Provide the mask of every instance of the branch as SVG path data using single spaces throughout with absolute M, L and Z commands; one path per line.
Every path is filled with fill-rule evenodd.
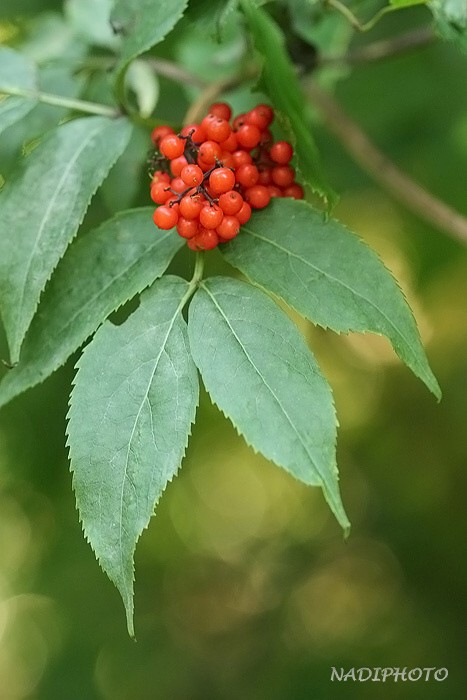
M 306 85 L 306 90 L 322 117 L 325 124 L 337 137 L 347 151 L 355 161 L 398 200 L 404 204 L 421 218 L 444 231 L 462 243 L 467 244 L 467 218 L 428 192 L 391 162 L 370 140 L 359 126 L 344 113 L 339 104 L 313 81 L 309 80 Z
M 419 28 L 391 38 L 374 42 L 362 47 L 356 49 L 340 56 L 321 56 L 318 60 L 318 67 L 335 64 L 347 64 L 354 65 L 377 61 L 424 46 L 434 41 L 436 35 L 430 26 Z
M 109 106 L 51 94 L 37 91 L 11 87 L 5 88 L 0 86 L 0 94 L 14 96 L 18 96 L 56 106 L 63 107 L 87 113 L 114 118 L 122 115 L 118 109 Z

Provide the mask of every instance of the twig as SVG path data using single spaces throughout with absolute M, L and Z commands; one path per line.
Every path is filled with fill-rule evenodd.
M 4 94 L 12 96 L 18 96 L 56 106 L 64 107 L 86 113 L 94 114 L 102 116 L 113 117 L 121 116 L 121 112 L 117 109 L 109 106 L 66 97 L 37 91 L 11 87 L 0 87 L 0 94 Z
M 467 218 L 428 192 L 391 162 L 371 141 L 359 126 L 343 112 L 339 104 L 329 94 L 325 92 L 312 80 L 308 80 L 305 89 L 323 118 L 326 125 L 339 139 L 342 144 L 355 161 L 377 181 L 410 209 L 427 222 L 443 230 L 457 240 L 467 244 Z
M 158 58 L 148 58 L 146 60 L 149 66 L 153 68 L 156 73 L 173 81 L 191 85 L 201 88 L 205 87 L 206 83 L 202 78 L 180 66 L 176 63 L 169 60 Z
M 419 28 L 391 38 L 374 42 L 339 56 L 321 56 L 318 60 L 318 67 L 335 64 L 349 64 L 354 65 L 377 61 L 424 46 L 432 42 L 436 37 L 436 35 L 430 26 Z

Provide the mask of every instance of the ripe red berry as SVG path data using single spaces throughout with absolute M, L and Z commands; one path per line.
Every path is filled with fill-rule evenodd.
M 177 225 L 176 224 L 178 234 L 182 237 L 186 239 L 190 239 L 194 237 L 198 233 L 199 229 L 199 224 L 197 220 L 191 219 L 187 219 L 183 217 L 179 217 Z
M 232 113 L 230 106 L 226 103 L 222 102 L 217 102 L 219 103 L 214 103 L 209 107 L 208 112 L 209 113 L 226 120 L 229 121 L 231 117 Z
M 171 189 L 175 192 L 179 194 L 183 193 L 187 188 L 186 184 L 182 179 L 181 177 L 175 177 L 177 178 L 173 178 L 170 184 Z
M 154 128 L 151 133 L 151 139 L 154 145 L 158 146 L 159 142 L 166 136 L 174 133 L 173 129 L 166 125 L 161 125 Z
M 271 196 L 269 192 L 267 187 L 262 185 L 256 185 L 246 189 L 245 198 L 253 208 L 260 209 L 266 207 L 269 203 Z
M 233 121 L 232 125 L 234 130 L 237 131 L 240 127 L 246 123 L 246 114 L 242 113 L 238 115 L 237 115 Z
M 170 163 L 170 169 L 174 177 L 180 176 L 182 170 L 187 164 L 187 159 L 183 155 L 173 159 Z
M 287 187 L 294 182 L 295 173 L 294 169 L 290 166 L 286 165 L 277 166 L 272 169 L 271 174 L 274 184 L 280 187 Z
M 258 184 L 267 185 L 273 184 L 272 183 L 272 179 L 271 172 L 270 168 L 263 168 L 259 173 Z
M 233 239 L 239 232 L 240 228 L 240 222 L 236 216 L 224 216 L 222 221 L 216 230 L 219 236 L 225 241 Z
M 267 188 L 270 194 L 271 198 L 276 197 L 280 197 L 284 196 L 282 191 L 279 187 L 272 185 L 268 185 Z
M 202 206 L 200 213 L 199 219 L 201 226 L 207 229 L 214 229 L 218 227 L 222 221 L 224 216 L 222 209 L 218 206 L 207 203 Z
M 258 169 L 255 165 L 251 164 L 245 164 L 236 169 L 235 174 L 235 178 L 238 183 L 244 187 L 248 188 L 254 185 L 258 182 L 259 177 L 259 173 Z
M 194 164 L 189 164 L 184 166 L 180 174 L 181 178 L 186 185 L 195 187 L 200 184 L 203 180 L 203 171 L 198 165 Z
M 156 209 L 153 215 L 153 218 L 155 225 L 164 230 L 168 230 L 172 228 L 177 224 L 179 216 L 177 211 L 173 208 L 166 205 L 162 205 Z
M 252 213 L 250 205 L 246 202 L 244 200 L 242 207 L 236 215 L 236 217 L 240 223 L 240 224 L 244 225 L 243 224 L 247 223 L 250 218 Z
M 289 186 L 283 190 L 283 197 L 291 197 L 295 199 L 302 199 L 304 196 L 304 190 L 298 183 L 294 183 Z
M 215 117 L 209 121 L 205 125 L 203 119 L 203 126 L 206 132 L 207 138 L 216 142 L 219 143 L 228 139 L 232 131 L 231 127 L 228 121 L 217 117 Z
M 215 194 L 221 194 L 233 189 L 235 182 L 235 176 L 231 169 L 221 167 L 214 170 L 209 177 L 209 184 Z
M 182 198 L 179 204 L 180 210 L 180 214 L 186 219 L 192 220 L 198 218 L 203 205 L 206 200 L 201 194 L 197 194 L 193 195 L 188 194 Z
M 153 173 L 152 178 L 152 184 L 154 184 L 161 181 L 167 183 L 167 185 L 170 181 L 170 177 L 169 174 L 164 172 L 160 170 L 158 170 Z
M 182 135 L 188 137 L 191 133 L 191 139 L 196 143 L 200 143 L 206 140 L 206 134 L 203 128 L 198 124 L 191 124 L 184 127 L 181 132 Z
M 290 161 L 293 155 L 293 149 L 290 143 L 284 141 L 280 141 L 273 144 L 270 149 L 269 152 L 270 159 L 275 163 L 279 165 L 287 165 Z
M 191 249 L 196 250 L 209 250 L 213 249 L 218 245 L 219 241 L 218 235 L 214 229 L 210 229 L 200 228 L 199 232 L 195 235 L 192 239 L 188 240 L 188 245 Z
M 202 143 L 199 149 L 198 158 L 208 164 L 214 165 L 216 159 L 220 157 L 221 153 L 221 149 L 218 143 L 212 140 L 207 140 Z
M 223 152 L 224 151 L 232 152 L 236 150 L 238 145 L 237 140 L 235 133 L 232 130 L 228 138 L 219 144 Z
M 157 204 L 161 205 L 165 203 L 172 195 L 168 188 L 169 187 L 167 183 L 162 181 L 158 181 L 160 182 L 153 183 L 150 190 L 150 195 L 152 200 Z
M 253 162 L 251 155 L 247 151 L 241 150 L 237 150 L 232 153 L 233 164 L 235 168 L 239 168 L 240 166 L 245 164 L 249 164 Z
M 272 107 L 266 104 L 259 104 L 251 111 L 255 111 L 262 119 L 266 121 L 266 126 L 268 126 L 273 122 L 274 118 L 274 111 Z
M 219 161 L 225 167 L 231 169 L 234 167 L 234 162 L 231 153 L 227 151 L 223 151 L 220 156 Z
M 267 117 L 260 108 L 257 107 L 246 113 L 245 120 L 247 124 L 253 125 L 257 127 L 261 131 L 267 128 L 270 122 L 269 122 Z
M 239 127 L 236 133 L 237 140 L 239 145 L 250 150 L 254 148 L 259 144 L 261 137 L 261 132 L 256 126 L 246 123 Z
M 171 160 L 180 156 L 183 155 L 185 146 L 185 141 L 174 134 L 170 134 L 162 138 L 160 142 L 159 148 L 162 154 L 167 158 Z
M 220 195 L 219 200 L 219 206 L 226 215 L 231 216 L 237 214 L 240 210 L 244 202 L 243 198 L 240 193 L 234 190 L 231 190 L 227 192 Z

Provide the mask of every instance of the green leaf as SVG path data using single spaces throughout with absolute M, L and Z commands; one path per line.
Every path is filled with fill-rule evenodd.
M 393 7 L 396 8 L 403 8 L 421 4 L 426 4 L 427 0 L 390 0 L 389 4 Z
M 111 14 L 111 19 L 113 26 L 122 36 L 122 52 L 117 66 L 116 73 L 118 78 L 129 62 L 163 40 L 181 18 L 188 4 L 188 0 L 172 0 L 168 2 L 162 2 L 158 0 L 116 0 L 114 8 Z
M 112 30 L 110 22 L 110 18 L 113 2 L 113 0 L 66 0 L 65 5 L 65 14 L 72 28 L 77 35 L 89 44 L 114 49 L 119 46 L 119 38 Z
M 124 152 L 112 168 L 102 186 L 100 194 L 111 213 L 132 207 L 141 186 L 142 177 L 147 181 L 147 158 L 149 138 L 147 128 L 134 123 L 132 135 Z
M 170 276 L 161 279 L 142 295 L 140 307 L 120 327 L 105 322 L 85 350 L 78 364 L 78 371 L 71 397 L 68 428 L 68 441 L 76 500 L 85 534 L 103 569 L 118 588 L 125 606 L 129 633 L 133 637 L 133 556 L 137 541 L 148 524 L 157 503 L 168 483 L 176 474 L 185 452 L 198 401 L 198 380 L 196 370 L 189 353 L 186 326 L 181 311 L 190 289 L 186 280 Z
M 100 116 L 71 121 L 52 131 L 20 166 L 11 180 L 7 182 L 0 195 L 0 300 L 3 319 L 9 343 L 12 363 L 17 362 L 22 341 L 36 310 L 40 295 L 48 279 L 80 225 L 92 196 L 107 174 L 110 168 L 125 148 L 131 134 L 131 124 L 124 118 L 112 120 Z
M 139 113 L 141 117 L 146 118 L 150 117 L 156 106 L 159 98 L 159 82 L 156 74 L 146 61 L 137 59 L 131 63 L 125 76 L 126 87 L 134 93 Z
M 6 96 L 1 94 L 3 90 L 10 88 L 19 88 L 31 90 L 37 88 L 37 78 L 36 69 L 33 63 L 19 53 L 7 47 L 0 47 L 0 134 L 12 124 L 19 120 L 32 110 L 36 103 L 35 100 L 12 96 Z
M 143 208 L 120 213 L 72 244 L 59 264 L 46 288 L 23 344 L 19 363 L 7 373 L 0 384 L 0 407 L 27 389 L 41 382 L 65 362 L 68 358 L 96 329 L 108 315 L 163 274 L 175 254 L 183 244 L 183 240 L 172 231 L 160 231 L 155 228 L 152 219 L 152 208 Z
M 244 225 L 239 237 L 222 248 L 225 258 L 253 281 L 277 295 L 314 323 L 338 332 L 369 331 L 387 336 L 399 356 L 439 399 L 441 394 L 438 384 L 429 366 L 412 313 L 397 283 L 375 253 L 338 221 L 324 219 L 323 214 L 304 202 L 290 199 L 274 199 L 268 208 L 258 212 Z
M 188 328 L 191 351 L 210 396 L 252 447 L 305 483 L 322 487 L 326 499 L 342 527 L 347 530 L 349 525 L 340 497 L 335 456 L 336 422 L 331 390 L 297 328 L 278 306 L 260 290 L 244 282 L 229 278 L 218 277 L 205 280 L 190 304 Z
M 283 33 L 273 20 L 250 0 L 241 0 L 241 5 L 246 16 L 256 47 L 263 59 L 262 80 L 261 85 L 270 97 L 283 124 L 288 131 L 298 159 L 298 168 L 303 180 L 309 184 L 313 190 L 325 198 L 331 207 L 338 198 L 326 182 L 322 174 L 317 148 L 312 136 L 309 120 L 305 116 L 306 101 L 302 93 L 296 71 L 287 54 Z

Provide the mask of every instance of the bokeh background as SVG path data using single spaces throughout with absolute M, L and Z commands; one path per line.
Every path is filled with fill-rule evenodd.
M 354 529 L 346 542 L 318 490 L 308 489 L 250 450 L 204 394 L 183 468 L 166 493 L 149 528 L 141 538 L 136 555 L 136 644 L 128 638 L 120 597 L 100 569 L 83 538 L 73 498 L 64 434 L 68 396 L 77 356 L 45 383 L 14 401 L 0 413 L 0 700 L 326 700 L 336 698 L 465 698 L 467 682 L 466 578 L 467 258 L 465 247 L 415 217 L 369 180 L 321 125 L 317 134 L 327 174 L 342 197 L 335 214 L 375 248 L 398 279 L 413 308 L 444 396 L 440 405 L 398 360 L 384 340 L 370 335 L 336 336 L 296 319 L 333 386 L 340 424 L 338 454 L 343 498 Z M 393 160 L 434 193 L 467 215 L 467 57 L 439 40 L 417 51 L 341 73 L 333 88 L 342 105 Z M 26 1 L 0 9 L 0 38 L 14 46 L 29 43 L 31 50 L 45 53 L 43 77 L 49 91 L 65 94 L 70 85 L 59 59 L 50 59 L 51 39 L 66 41 L 62 2 Z M 160 47 L 157 53 L 210 76 L 228 75 L 239 49 L 237 34 L 221 48 L 207 38 L 202 23 L 196 24 L 195 1 L 191 20 L 178 35 Z M 111 174 L 111 185 L 93 201 L 83 227 L 84 233 L 111 214 L 130 178 L 133 204 L 148 204 L 144 167 L 147 133 L 142 129 L 132 145 L 140 164 L 131 171 L 133 161 Z M 448 667 L 449 679 L 443 683 L 330 683 L 331 667 Z M 55 108 L 38 107 L 25 127 L 11 127 L 0 140 L 0 172 L 6 178 L 18 156 L 18 145 L 58 118 Z M 194 91 L 162 80 L 158 116 L 174 121 L 181 118 Z M 430 21 L 424 7 L 388 17 L 371 34 L 374 40 Z M 84 74 L 80 79 L 83 97 L 104 99 L 102 78 Z M 228 96 L 234 104 L 255 104 L 256 98 L 242 89 Z M 189 275 L 189 259 L 183 251 L 171 269 Z M 209 272 L 223 272 L 225 264 L 213 253 Z M 2 336 L 1 357 L 8 355 Z

